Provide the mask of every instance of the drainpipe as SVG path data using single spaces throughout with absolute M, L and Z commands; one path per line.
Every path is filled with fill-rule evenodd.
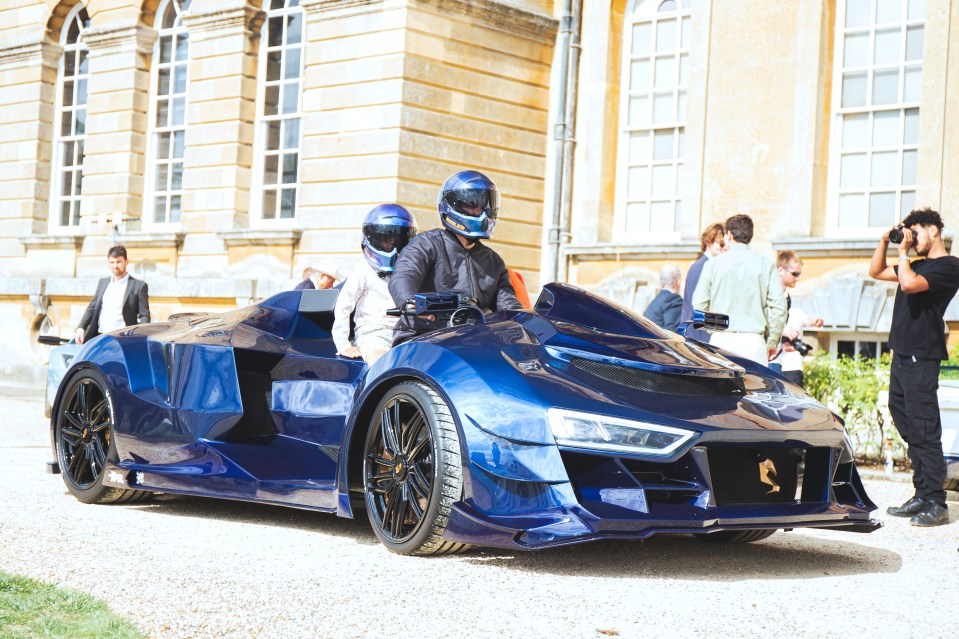
M 551 219 L 547 245 L 547 270 L 543 281 L 565 281 L 567 276 L 566 262 L 562 252 L 562 245 L 570 240 L 569 224 L 572 192 L 572 176 L 579 59 L 582 0 L 565 0 L 558 41 L 559 57 L 559 82 L 554 129 L 555 153 Z

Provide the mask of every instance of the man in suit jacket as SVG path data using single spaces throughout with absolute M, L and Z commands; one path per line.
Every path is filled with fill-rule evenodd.
M 660 290 L 644 311 L 644 316 L 663 328 L 670 331 L 676 331 L 679 325 L 682 306 L 682 298 L 678 293 L 681 276 L 681 272 L 676 266 L 669 264 L 661 269 L 659 275 Z
M 96 292 L 81 320 L 75 334 L 75 341 L 80 344 L 100 334 L 119 329 L 130 325 L 150 322 L 150 314 L 147 284 L 130 276 L 127 272 L 128 259 L 125 247 L 117 245 L 111 248 L 108 253 L 108 264 L 113 276 L 99 280 Z

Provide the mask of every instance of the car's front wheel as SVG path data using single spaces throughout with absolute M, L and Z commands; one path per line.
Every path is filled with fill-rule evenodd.
M 453 553 L 464 549 L 466 545 L 442 540 L 452 506 L 462 495 L 462 472 L 459 439 L 449 407 L 435 391 L 423 383 L 412 381 L 394 386 L 378 404 L 366 436 L 363 470 L 366 507 L 375 534 L 388 549 L 399 554 L 426 555 Z
M 123 503 L 140 500 L 150 496 L 149 492 L 103 486 L 105 463 L 109 461 L 116 461 L 118 457 L 113 439 L 114 412 L 112 400 L 106 381 L 100 373 L 93 369 L 84 369 L 71 378 L 60 402 L 54 425 L 54 436 L 57 458 L 65 484 L 72 495 L 83 503 Z
M 777 531 L 774 529 L 762 529 L 760 530 L 729 530 L 721 531 L 705 534 L 700 534 L 694 535 L 700 540 L 712 543 L 721 544 L 726 544 L 749 543 L 763 540 L 773 535 Z

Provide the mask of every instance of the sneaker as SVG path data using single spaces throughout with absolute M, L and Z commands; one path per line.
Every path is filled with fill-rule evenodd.
M 910 524 L 915 526 L 928 527 L 940 525 L 948 523 L 948 507 L 940 505 L 931 501 L 927 501 L 920 512 L 910 519 Z
M 922 509 L 926 501 L 918 497 L 914 496 L 900 506 L 895 506 L 887 508 L 887 514 L 898 517 L 911 517 L 919 513 Z

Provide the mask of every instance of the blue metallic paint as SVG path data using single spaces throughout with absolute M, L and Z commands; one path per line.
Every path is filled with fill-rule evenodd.
M 83 347 L 67 376 L 84 366 L 99 369 L 109 382 L 115 413 L 114 435 L 120 461 L 106 470 L 118 470 L 125 479 L 118 486 L 264 502 L 353 515 L 349 492 L 372 408 L 388 389 L 403 379 L 418 379 L 435 389 L 450 408 L 459 433 L 464 467 L 464 498 L 455 505 L 444 538 L 473 544 L 533 548 L 605 537 L 645 537 L 652 533 L 810 526 L 871 530 L 868 514 L 875 509 L 859 483 L 841 420 L 778 374 L 716 348 L 663 331 L 631 313 L 571 286 L 547 284 L 535 311 L 504 312 L 488 316 L 485 324 L 434 331 L 394 348 L 368 369 L 361 362 L 336 358 L 325 313 L 300 312 L 302 295 L 330 295 L 327 291 L 286 292 L 243 310 L 133 327 L 96 338 Z M 842 505 L 827 480 L 804 502 L 716 505 L 707 451 L 735 447 L 790 447 L 828 452 L 829 481 L 844 473 Z M 680 427 L 698 432 L 684 447 L 667 456 L 611 454 L 556 446 L 546 418 L 546 408 L 553 407 Z M 731 397 L 674 396 L 636 390 L 616 393 L 585 382 L 572 371 L 574 358 L 659 374 L 743 380 L 745 394 Z M 663 486 L 639 478 L 655 464 L 673 474 Z M 688 499 L 671 500 L 670 491 L 688 494 Z

